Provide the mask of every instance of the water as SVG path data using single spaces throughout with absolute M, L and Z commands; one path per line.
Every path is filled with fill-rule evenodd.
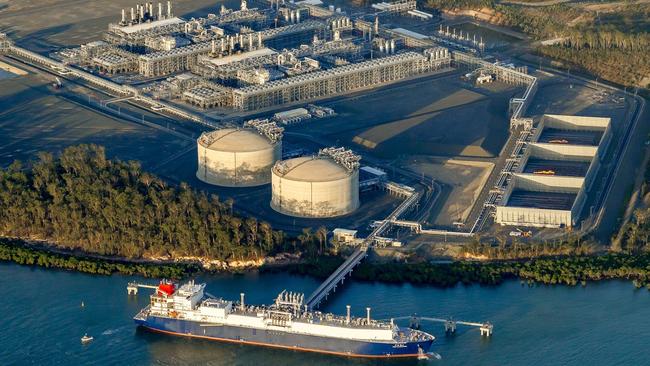
M 327 304 L 326 310 L 344 313 L 346 304 L 351 304 L 354 314 L 364 315 L 366 305 L 372 306 L 373 318 L 409 315 L 415 312 L 424 316 L 453 316 L 457 319 L 477 321 L 490 320 L 495 324 L 495 335 L 490 339 L 480 338 L 478 329 L 460 328 L 454 337 L 445 337 L 441 324 L 424 324 L 424 328 L 438 337 L 433 350 L 443 356 L 440 361 L 379 361 L 357 360 L 159 335 L 137 330 L 130 319 L 148 301 L 145 289 L 135 298 L 126 296 L 126 283 L 134 278 L 121 276 L 104 277 L 1 263 L 0 270 L 2 293 L 0 300 L 0 365 L 44 364 L 53 365 L 115 364 L 126 365 L 177 365 L 196 364 L 219 365 L 415 365 L 650 365 L 648 342 L 650 335 L 650 291 L 634 290 L 631 283 L 615 281 L 590 284 L 586 287 L 524 287 L 514 280 L 497 287 L 461 286 L 449 289 L 351 282 Z M 228 275 L 199 278 L 208 283 L 208 292 L 236 300 L 242 290 L 249 303 L 267 303 L 284 288 L 308 292 L 319 284 L 315 279 L 281 274 Z M 85 333 L 94 336 L 95 341 L 84 347 L 79 338 Z
M 0 80 L 12 78 L 16 76 L 16 75 L 8 71 L 1 69 L 0 70 Z

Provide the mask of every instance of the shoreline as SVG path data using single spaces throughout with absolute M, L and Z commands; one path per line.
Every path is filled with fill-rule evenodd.
M 585 286 L 590 282 L 596 282 L 606 280 L 623 280 L 631 282 L 636 288 L 646 287 L 650 292 L 650 253 L 635 255 L 608 253 L 603 255 L 568 256 L 482 262 L 471 261 L 455 261 L 447 263 L 420 262 L 416 263 L 393 262 L 381 263 L 361 263 L 352 274 L 352 279 L 367 282 L 376 282 L 390 284 L 400 284 L 427 285 L 446 288 L 460 284 L 469 285 L 473 284 L 495 286 L 509 280 L 518 280 L 531 286 L 537 284 L 550 285 Z M 321 258 L 299 264 L 287 265 L 282 269 L 288 273 L 323 278 L 329 276 L 344 259 L 338 258 Z M 268 269 L 264 272 L 275 272 L 278 270 Z
M 189 259 L 185 258 L 176 260 L 170 259 L 158 259 L 146 258 L 132 259 L 121 257 L 114 257 L 84 252 L 78 249 L 69 250 L 58 247 L 42 240 L 26 239 L 11 237 L 0 237 L 0 261 L 12 262 L 17 264 L 76 271 L 91 274 L 110 275 L 117 273 L 129 275 L 140 275 L 146 277 L 152 277 L 178 279 L 200 273 L 207 273 L 211 274 L 226 273 L 234 274 L 258 271 L 263 267 L 268 269 L 281 268 L 287 266 L 300 264 L 300 260 L 296 260 L 297 256 L 289 253 L 281 253 L 275 256 L 266 257 L 261 260 L 256 260 L 225 262 L 200 258 Z M 243 265 L 229 265 L 232 263 L 243 263 Z M 214 266 L 214 262 L 220 262 L 219 266 Z
M 73 252 L 65 253 L 61 250 L 51 250 L 41 247 L 36 247 L 23 240 L 16 239 L 0 238 L 0 261 L 7 262 L 12 262 L 17 264 L 74 271 L 91 274 L 110 275 L 117 273 L 129 275 L 139 275 L 152 278 L 156 277 L 177 279 L 195 273 L 199 272 L 199 266 L 186 263 L 157 263 L 123 260 L 119 258 L 111 259 L 89 255 L 81 255 Z
M 395 284 L 431 285 L 437 287 L 451 287 L 460 284 L 472 284 L 496 286 L 507 280 L 518 280 L 529 285 L 540 284 L 551 285 L 586 286 L 588 282 L 607 280 L 624 280 L 632 282 L 636 288 L 646 287 L 650 291 L 650 253 L 635 255 L 609 253 L 600 255 L 553 257 L 500 261 L 454 261 L 447 263 L 420 262 L 412 263 L 396 262 L 370 263 L 366 262 L 359 265 L 352 274 L 352 278 L 359 281 Z M 345 259 L 339 256 L 323 256 L 298 262 L 267 264 L 256 267 L 246 267 L 211 269 L 205 268 L 198 262 L 163 262 L 109 258 L 61 251 L 52 251 L 44 247 L 35 247 L 24 240 L 0 238 L 0 261 L 25 265 L 76 271 L 89 274 L 110 275 L 114 274 L 137 275 L 149 278 L 165 278 L 178 279 L 199 274 L 237 274 L 254 272 L 265 273 L 275 273 L 284 272 L 326 279 Z
M 185 256 L 174 259 L 166 257 L 130 258 L 119 256 L 110 256 L 86 252 L 79 248 L 71 249 L 62 248 L 55 244 L 46 240 L 31 238 L 27 239 L 23 238 L 6 236 L 0 236 L 0 245 L 7 244 L 18 247 L 54 255 L 60 255 L 66 257 L 75 257 L 78 259 L 84 259 L 96 261 L 115 262 L 136 265 L 153 265 L 158 266 L 173 265 L 181 265 L 198 266 L 202 270 L 209 272 L 231 272 L 235 273 L 258 268 L 262 266 L 280 266 L 299 263 L 299 256 L 291 253 L 279 253 L 275 255 L 256 259 L 225 261 L 200 257 L 193 257 Z

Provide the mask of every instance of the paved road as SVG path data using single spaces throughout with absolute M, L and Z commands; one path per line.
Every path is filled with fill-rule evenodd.
M 470 228 L 478 218 L 488 197 L 489 193 L 495 186 L 499 178 L 508 158 L 509 158 L 515 146 L 516 142 L 519 137 L 519 130 L 515 133 L 511 132 L 507 141 L 500 155 L 494 163 L 494 167 L 487 181 L 468 216 L 466 223 Z
M 602 241 L 608 241 L 615 230 L 619 227 L 625 207 L 629 201 L 637 176 L 644 173 L 645 168 L 643 163 L 647 147 L 645 143 L 650 133 L 650 113 L 645 106 L 645 100 L 639 97 L 639 106 L 623 138 L 624 142 L 618 148 L 617 154 L 618 162 L 613 172 L 608 176 L 605 195 L 602 199 L 596 227 L 593 232 L 596 237 Z
M 439 204 L 439 198 L 444 185 L 441 183 L 436 181 L 431 177 L 424 176 L 424 182 L 421 182 L 432 190 L 430 194 L 423 194 L 420 203 L 420 210 L 426 209 L 431 210 Z M 326 140 L 322 137 L 317 138 L 307 134 L 285 131 L 285 135 L 298 137 L 321 146 L 333 146 L 331 141 Z M 391 170 L 398 174 L 409 178 L 410 179 L 418 181 L 422 180 L 422 175 L 404 168 L 391 166 Z M 374 165 L 381 166 L 379 167 L 386 166 L 386 161 L 366 155 L 362 159 Z

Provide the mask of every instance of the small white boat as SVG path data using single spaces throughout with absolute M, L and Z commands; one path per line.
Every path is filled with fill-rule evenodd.
M 86 344 L 91 342 L 95 339 L 91 336 L 88 336 L 88 334 L 86 334 L 82 337 L 81 338 L 81 342 L 82 344 Z

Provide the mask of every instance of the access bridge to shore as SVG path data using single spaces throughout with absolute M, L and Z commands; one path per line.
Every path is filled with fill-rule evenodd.
M 361 244 L 332 275 L 331 275 L 306 299 L 305 304 L 311 309 L 318 307 L 322 301 L 326 300 L 329 294 L 335 291 L 338 285 L 343 283 L 346 277 L 350 275 L 355 267 L 367 256 L 368 249 L 374 244 L 375 239 L 381 235 L 397 218 L 417 203 L 420 197 L 420 193 L 413 191 L 408 193 L 407 197 L 385 220 L 381 221 Z

